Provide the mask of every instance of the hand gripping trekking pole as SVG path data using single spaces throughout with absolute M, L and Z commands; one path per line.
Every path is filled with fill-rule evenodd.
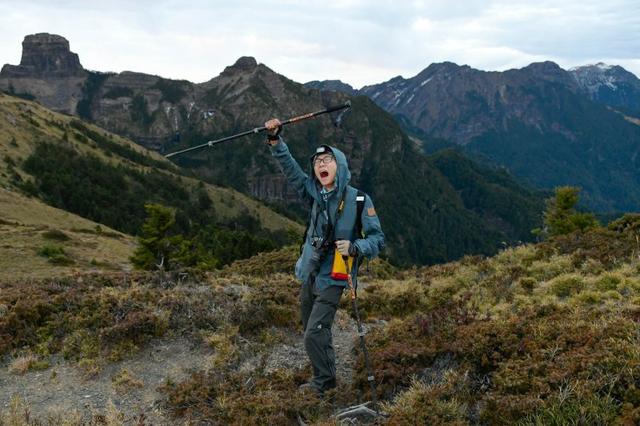
M 372 402 L 373 410 L 378 414 L 375 380 L 372 370 L 364 337 L 366 333 L 362 325 L 359 314 L 357 303 L 357 293 L 353 283 L 352 274 L 353 271 L 349 271 L 348 264 L 348 256 L 341 256 L 345 264 L 345 269 L 349 272 L 347 273 L 348 279 L 347 278 L 352 304 L 353 312 L 356 320 L 359 339 L 364 358 L 366 370 L 367 370 L 367 379 L 371 388 Z M 357 264 L 358 260 L 356 256 L 353 264 L 354 270 L 357 270 Z
M 233 140 L 248 135 L 261 133 L 267 130 L 265 126 L 261 126 L 247 131 L 215 140 L 209 141 L 203 144 L 185 149 L 165 155 L 166 158 L 168 158 L 181 154 L 207 147 L 211 147 L 217 144 Z M 291 124 L 308 119 L 316 117 L 320 115 L 342 110 L 351 107 L 351 102 L 347 100 L 344 104 L 327 108 L 323 110 L 305 114 L 291 118 L 280 123 L 283 126 Z

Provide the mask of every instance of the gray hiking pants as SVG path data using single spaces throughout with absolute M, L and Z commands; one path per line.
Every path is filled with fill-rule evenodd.
M 343 291 L 343 287 L 331 286 L 318 291 L 315 285 L 315 279 L 311 276 L 302 286 L 300 296 L 301 316 L 304 332 L 304 343 L 306 351 L 313 367 L 313 377 L 311 385 L 321 392 L 336 386 L 335 354 L 332 342 L 332 335 L 331 330 L 337 308 Z

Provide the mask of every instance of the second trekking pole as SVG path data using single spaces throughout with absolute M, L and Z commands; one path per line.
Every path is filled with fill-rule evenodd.
M 352 271 L 349 271 L 348 262 L 348 256 L 342 256 L 347 271 L 347 278 L 352 305 L 353 312 L 356 320 L 358 333 L 361 349 L 363 353 L 364 360 L 367 373 L 367 380 L 369 383 L 371 388 L 372 402 L 373 410 L 378 413 L 375 381 L 364 338 L 366 333 L 362 325 L 359 314 L 357 302 L 357 294 L 356 289 L 353 283 L 352 275 Z M 357 271 L 357 264 L 358 260 L 357 256 L 353 264 L 353 268 Z

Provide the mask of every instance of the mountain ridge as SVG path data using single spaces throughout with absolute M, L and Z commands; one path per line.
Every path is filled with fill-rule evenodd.
M 340 127 L 336 127 L 329 116 L 323 116 L 287 128 L 284 135 L 292 152 L 306 170 L 308 154 L 321 144 L 334 144 L 344 150 L 350 160 L 353 184 L 372 195 L 383 220 L 389 241 L 389 255 L 400 262 L 434 263 L 455 258 L 468 253 L 493 253 L 500 247 L 502 241 L 517 242 L 538 224 L 543 201 L 528 190 L 521 191 L 538 200 L 535 212 L 524 206 L 531 225 L 512 233 L 495 225 L 500 221 L 487 221 L 486 216 L 466 207 L 464 201 L 445 177 L 415 146 L 391 117 L 364 96 L 351 99 L 353 107 Z M 132 72 L 116 74 L 90 72 L 82 85 L 82 97 L 75 112 L 99 126 L 132 139 L 144 146 L 165 152 L 181 149 L 251 128 L 274 116 L 285 118 L 343 103 L 348 99 L 345 95 L 306 88 L 249 57 L 242 57 L 216 77 L 198 84 Z M 304 217 L 304 206 L 298 202 L 296 193 L 287 183 L 266 148 L 249 137 L 177 158 L 176 163 L 191 170 L 205 180 L 230 187 L 287 210 L 300 219 Z M 431 221 L 435 226 L 428 226 L 425 221 Z M 27 80 L 21 90 L 26 92 Z M 402 223 L 390 218 L 402 218 Z M 6 85 L 9 79 L 0 79 Z
M 556 186 L 571 185 L 583 188 L 584 206 L 602 212 L 640 209 L 640 177 L 636 161 L 640 148 L 640 130 L 634 101 L 638 99 L 636 87 L 640 87 L 640 80 L 619 66 L 594 66 L 566 71 L 553 62 L 546 61 L 502 72 L 486 72 L 448 62 L 430 65 L 410 79 L 398 77 L 376 85 L 365 86 L 360 91 L 398 119 L 409 133 L 416 129 L 427 137 L 444 140 L 459 146 L 468 154 L 489 160 L 508 169 L 513 175 L 541 189 L 551 189 Z

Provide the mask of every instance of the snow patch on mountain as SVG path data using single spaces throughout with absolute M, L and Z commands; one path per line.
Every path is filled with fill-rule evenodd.
M 433 77 L 431 77 L 425 80 L 420 83 L 420 87 L 422 87 L 427 84 L 431 81 Z

